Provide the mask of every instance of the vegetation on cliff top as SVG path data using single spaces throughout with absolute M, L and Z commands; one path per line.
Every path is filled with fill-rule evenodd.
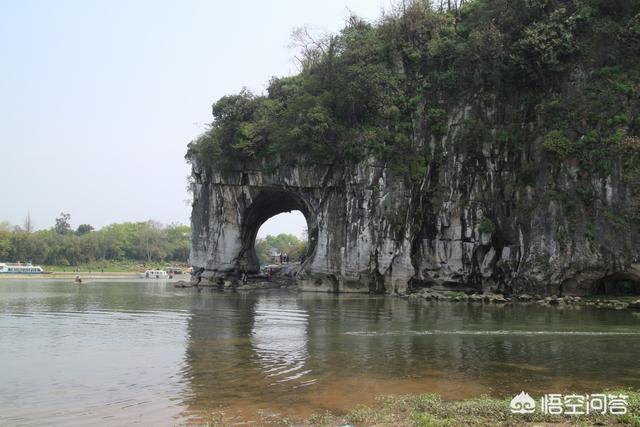
M 499 132 L 490 131 L 483 122 L 466 123 L 457 143 L 469 151 L 481 151 L 482 143 L 507 144 L 516 150 L 544 149 L 552 162 L 574 160 L 589 171 L 607 169 L 613 157 L 624 154 L 627 181 L 638 182 L 640 159 L 637 137 L 640 133 L 640 0 L 469 0 L 459 9 L 445 11 L 426 0 L 402 1 L 374 25 L 352 16 L 339 34 L 315 39 L 302 30 L 293 35 L 302 52 L 300 74 L 270 80 L 266 95 L 256 95 L 246 90 L 222 98 L 213 105 L 213 122 L 210 129 L 190 145 L 188 157 L 196 158 L 208 170 L 224 171 L 233 165 L 264 158 L 287 162 L 304 161 L 328 163 L 358 161 L 371 153 L 408 179 L 420 179 L 436 155 L 426 142 L 443 137 L 448 130 L 447 119 L 452 108 L 470 98 L 503 101 L 516 100 L 516 105 L 525 105 L 523 112 L 498 111 Z M 536 133 L 531 129 L 526 123 L 536 123 Z

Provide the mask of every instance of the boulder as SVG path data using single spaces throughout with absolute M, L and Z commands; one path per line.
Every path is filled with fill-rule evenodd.
M 628 304 L 627 308 L 633 309 L 640 310 L 640 299 L 635 301 L 634 301 Z

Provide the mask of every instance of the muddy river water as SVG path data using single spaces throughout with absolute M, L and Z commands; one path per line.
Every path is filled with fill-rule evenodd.
M 451 400 L 482 395 L 509 396 L 524 390 L 530 393 L 596 392 L 608 387 L 640 387 L 640 315 L 636 312 L 577 307 L 560 308 L 518 305 L 501 306 L 477 303 L 415 302 L 399 298 L 264 291 L 240 293 L 174 288 L 172 283 L 144 281 L 96 281 L 81 285 L 52 280 L 4 280 L 0 282 L 0 425 L 157 425 L 167 425 L 206 421 L 213 414 L 222 414 L 229 423 L 266 416 L 300 418 L 325 410 L 345 411 L 359 404 L 371 404 L 376 395 L 433 392 Z

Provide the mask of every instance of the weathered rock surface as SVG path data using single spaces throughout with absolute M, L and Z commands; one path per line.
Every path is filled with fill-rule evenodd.
M 639 309 L 640 311 L 640 300 L 639 300 L 632 302 L 628 304 L 628 308 L 637 309 Z
M 274 214 L 300 209 L 308 222 L 309 251 L 296 277 L 300 289 L 309 291 L 368 292 L 403 294 L 425 288 L 462 291 L 479 291 L 550 296 L 614 293 L 621 283 L 631 293 L 640 291 L 640 243 L 637 227 L 614 217 L 629 210 L 631 197 L 622 180 L 622 159 L 613 160 L 609 176 L 582 176 L 571 165 L 548 161 L 545 153 L 534 148 L 525 156 L 507 146 L 479 140 L 474 152 L 455 144 L 456 136 L 473 117 L 489 125 L 501 114 L 518 114 L 473 101 L 450 116 L 445 137 L 422 141 L 431 149 L 432 159 L 422 180 L 410 183 L 395 176 L 389 166 L 370 158 L 350 167 L 333 164 L 279 164 L 278 159 L 232 165 L 232 173 L 207 173 L 196 159 L 191 159 L 194 188 L 190 261 L 198 278 L 215 281 L 259 271 L 254 242 L 259 227 Z M 557 187 L 569 194 L 579 186 L 589 188 L 592 200 L 582 205 L 567 207 L 557 198 Z

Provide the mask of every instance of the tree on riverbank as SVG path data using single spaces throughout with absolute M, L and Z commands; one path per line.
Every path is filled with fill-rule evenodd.
M 81 224 L 76 232 L 72 232 L 69 222 L 71 216 L 63 215 L 52 229 L 34 231 L 30 232 L 18 226 L 11 227 L 7 222 L 0 222 L 0 260 L 8 262 L 30 261 L 39 264 L 73 266 L 101 261 L 136 261 L 153 262 L 165 261 L 186 262 L 189 254 L 189 246 L 190 230 L 188 226 L 177 224 L 164 225 L 154 221 L 130 222 L 109 225 L 97 230 L 88 224 Z
M 275 236 L 273 235 L 268 235 L 264 238 L 257 238 L 255 244 L 256 253 L 261 264 L 270 262 L 270 252 L 274 251 L 277 253 L 286 253 L 289 257 L 289 261 L 297 261 L 300 257 L 302 255 L 306 253 L 307 243 L 306 239 L 301 239 L 294 235 L 282 233 Z

